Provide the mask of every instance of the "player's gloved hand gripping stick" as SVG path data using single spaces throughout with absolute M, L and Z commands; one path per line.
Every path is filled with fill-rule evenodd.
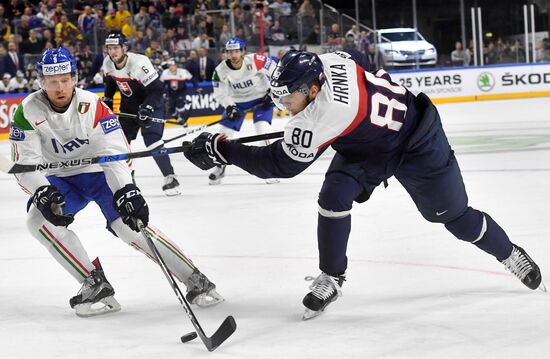
M 37 164 L 17 164 L 0 154 L 0 171 L 13 174 L 18 173 L 31 172 L 39 170 L 44 170 L 56 168 L 67 168 L 93 164 L 98 163 L 103 163 L 122 160 L 146 157 L 150 157 L 166 155 L 188 151 L 191 147 L 191 142 L 184 142 L 182 146 L 176 147 L 154 149 L 154 150 L 107 155 L 87 158 Z M 272 139 L 276 139 L 282 137 L 285 132 L 282 131 L 259 135 L 249 136 L 233 140 L 239 143 L 247 143 Z

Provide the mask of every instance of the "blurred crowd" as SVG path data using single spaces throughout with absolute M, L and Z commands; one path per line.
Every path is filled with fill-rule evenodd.
M 101 67 L 105 55 L 103 43 L 107 34 L 112 31 L 121 31 L 130 41 L 130 51 L 147 55 L 161 72 L 171 59 L 191 72 L 194 82 L 209 81 L 215 65 L 224 58 L 223 45 L 234 34 L 246 40 L 248 52 L 258 51 L 262 46 L 315 45 L 322 52 L 353 48 L 368 56 L 373 65 L 376 61 L 373 34 L 350 23 L 346 25 L 336 19 L 324 19 L 325 29 L 321 29 L 320 12 L 321 1 L 315 0 L 150 0 L 121 0 L 117 1 L 99 0 L 7 0 L 0 3 L 0 93 L 31 92 L 38 88 L 34 63 L 45 48 L 63 46 L 70 50 L 78 60 L 79 74 L 79 86 L 83 88 L 103 86 Z M 484 50 L 485 64 L 489 64 L 525 61 L 525 52 L 520 41 L 511 42 L 500 39 L 487 43 Z M 466 64 L 473 64 L 473 43 L 464 51 L 461 43 L 457 42 L 455 49 L 441 65 L 460 65 L 466 60 Z M 537 61 L 550 61 L 550 46 L 547 37 L 536 44 Z
M 484 45 L 483 51 L 484 65 L 514 63 L 522 63 L 526 62 L 526 53 L 523 41 L 518 39 L 512 40 L 504 40 L 500 37 L 495 41 L 489 40 Z M 474 45 L 473 41 L 470 41 L 468 48 L 464 49 L 460 41 L 456 41 L 455 48 L 451 53 L 450 65 L 457 66 L 470 65 L 474 65 L 473 53 Z M 550 62 L 550 42 L 549 38 L 543 38 L 536 43 L 535 52 L 535 62 Z M 532 44 L 530 41 L 528 50 L 530 57 L 533 53 Z M 533 59 L 531 56 L 530 60 L 532 63 Z
M 235 35 L 245 39 L 250 51 L 257 51 L 262 44 L 260 33 L 264 31 L 264 45 L 282 45 L 296 42 L 297 37 L 319 45 L 319 37 L 317 12 L 309 0 L 271 0 L 267 1 L 229 0 L 196 0 L 184 1 L 168 0 L 142 1 L 122 0 L 118 1 L 96 0 L 9 0 L 0 4 L 0 74 L 4 74 L 0 90 L 6 92 L 27 92 L 37 88 L 35 64 L 37 58 L 45 48 L 63 46 L 70 50 L 78 59 L 80 87 L 95 87 L 102 84 L 101 67 L 104 55 L 103 40 L 110 31 L 120 31 L 131 41 L 130 51 L 146 54 L 161 71 L 162 64 L 173 58 L 180 66 L 194 69 L 200 62 L 201 55 L 205 55 L 217 64 L 223 55 L 221 50 L 226 41 L 231 37 L 230 26 L 235 25 Z M 211 80 L 200 75 L 200 70 L 194 81 Z

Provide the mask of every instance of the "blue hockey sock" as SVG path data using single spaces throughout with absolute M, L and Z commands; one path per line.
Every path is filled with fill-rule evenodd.
M 344 273 L 347 267 L 347 258 L 346 254 L 348 238 L 351 230 L 351 214 L 341 218 L 328 218 L 318 214 L 318 238 L 319 260 L 319 268 L 325 273 L 333 276 L 337 276 Z
M 512 243 L 502 228 L 487 214 L 474 209 L 469 206 L 467 210 L 463 215 L 456 219 L 445 224 L 445 227 L 455 236 L 459 239 L 472 243 L 482 250 L 492 255 L 501 261 L 509 257 L 512 251 Z

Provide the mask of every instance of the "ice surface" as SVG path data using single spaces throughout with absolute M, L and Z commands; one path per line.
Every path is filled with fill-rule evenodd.
M 86 319 L 76 317 L 67 302 L 81 287 L 51 258 L 47 251 L 28 234 L 25 224 L 26 197 L 11 175 L 0 174 L 0 215 L 2 219 L 0 262 L 0 358 L 199 358 L 204 357 L 239 358 L 544 358 L 550 350 L 550 294 L 529 290 L 505 271 L 500 263 L 469 244 L 454 239 L 442 226 L 425 222 L 402 187 L 393 179 L 387 189 L 378 188 L 369 202 L 354 207 L 349 251 L 348 279 L 343 288 L 344 296 L 329 307 L 321 317 L 302 323 L 302 299 L 309 289 L 304 277 L 318 274 L 316 241 L 317 197 L 331 154 L 327 153 L 302 175 L 271 186 L 237 168 L 229 167 L 222 186 L 208 186 L 207 174 L 191 166 L 180 153 L 171 157 L 182 186 L 183 196 L 167 198 L 161 193 L 162 179 L 153 159 L 137 159 L 137 181 L 151 207 L 151 222 L 168 234 L 217 285 L 226 302 L 218 306 L 194 311 L 209 336 L 229 314 L 235 317 L 238 327 L 236 333 L 214 352 L 209 354 L 198 339 L 183 345 L 178 339 L 193 328 L 158 266 L 104 230 L 105 222 L 94 203 L 79 214 L 72 226 L 92 257 L 99 256 L 108 277 L 115 288 L 123 311 L 109 316 Z M 472 205 L 487 212 L 503 226 L 513 241 L 525 248 L 541 267 L 544 277 L 550 276 L 550 203 L 550 99 L 534 99 L 439 105 L 445 128 L 455 148 Z M 253 126 L 247 121 L 241 135 L 253 134 Z M 0 145 L 0 152 L 7 155 L 10 147 L 4 140 Z M 169 128 L 166 138 L 180 133 L 181 129 Z M 276 130 L 283 127 L 285 120 L 274 118 Z M 143 149 L 142 143 L 135 143 L 135 150 Z

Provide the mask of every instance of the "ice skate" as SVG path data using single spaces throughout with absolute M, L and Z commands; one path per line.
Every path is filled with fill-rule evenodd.
M 174 117 L 176 117 L 176 120 L 178 124 L 183 126 L 184 128 L 188 127 L 189 112 L 184 110 L 185 109 L 177 109 L 177 110 Z
M 321 271 L 321 273 L 313 282 L 309 288 L 309 289 L 313 290 L 305 296 L 303 300 L 303 303 L 306 308 L 302 319 L 307 320 L 315 317 L 321 314 L 328 305 L 342 295 L 341 288 L 345 279 L 345 273 L 336 277 L 331 276 Z
M 522 281 L 522 283 L 532 290 L 539 289 L 545 292 L 547 291 L 542 279 L 540 270 L 536 263 L 533 261 L 521 247 L 514 245 L 511 255 L 506 259 L 502 261 L 502 262 L 509 271 Z
M 166 196 L 174 196 L 179 195 L 182 193 L 178 190 L 180 185 L 176 178 L 177 177 L 173 174 L 172 174 L 165 177 L 164 185 L 162 186 L 162 190 L 163 190 Z
M 197 269 L 196 268 L 184 283 L 187 288 L 186 298 L 189 303 L 194 304 L 200 307 L 206 307 L 218 304 L 225 300 L 221 295 L 217 293 L 215 284 L 211 282 L 208 278 Z
M 118 311 L 122 308 L 114 297 L 115 292 L 113 288 L 107 280 L 101 267 L 99 267 L 91 272 L 91 273 L 85 280 L 78 294 L 70 299 L 70 307 L 76 310 L 76 315 L 80 317 L 90 317 Z
M 217 185 L 221 183 L 221 179 L 225 176 L 225 170 L 226 166 L 224 165 L 220 165 L 222 166 L 216 166 L 215 170 L 209 175 L 209 184 L 212 185 Z

